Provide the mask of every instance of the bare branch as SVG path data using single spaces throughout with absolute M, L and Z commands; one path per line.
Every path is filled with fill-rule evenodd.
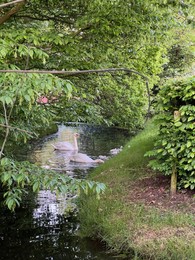
M 26 133 L 32 136 L 34 135 L 34 133 L 26 130 L 15 127 L 9 126 L 11 125 L 4 124 L 0 124 L 0 127 L 3 127 L 8 128 L 14 130 L 15 130 Z
M 5 121 L 6 125 L 5 123 L 6 130 L 4 139 L 3 143 L 1 147 L 0 154 L 0 160 L 1 158 L 2 157 L 5 146 L 5 144 L 6 144 L 10 129 L 8 127 L 9 122 L 8 121 L 7 112 L 5 104 L 3 102 L 4 114 Z
M 53 70 L 49 71 L 43 70 L 0 70 L 0 73 L 30 73 L 47 74 L 62 74 L 66 76 L 74 76 L 83 74 L 87 74 L 105 72 L 103 73 L 109 72 L 113 72 L 122 71 L 126 72 L 130 74 L 133 73 L 138 75 L 142 77 L 143 79 L 148 80 L 148 78 L 139 72 L 131 69 L 125 68 L 106 68 L 108 69 L 103 69 L 85 70 L 75 71 Z
M 16 0 L 11 2 L 5 3 L 0 5 L 0 8 L 8 6 L 14 4 L 25 1 L 23 0 Z

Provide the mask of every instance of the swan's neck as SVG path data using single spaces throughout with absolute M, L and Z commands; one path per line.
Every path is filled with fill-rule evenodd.
M 78 150 L 78 147 L 77 138 L 78 137 L 74 136 L 74 146 L 75 150 Z

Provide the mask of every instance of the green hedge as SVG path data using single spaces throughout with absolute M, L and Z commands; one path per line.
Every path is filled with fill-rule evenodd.
M 158 96 L 157 106 L 158 110 L 158 118 L 160 125 L 158 139 L 155 144 L 154 150 L 147 153 L 148 156 L 153 156 L 155 159 L 150 161 L 150 166 L 155 169 L 163 172 L 167 175 L 171 175 L 173 168 L 176 168 L 178 179 L 178 186 L 186 188 L 195 189 L 195 77 L 191 77 L 187 79 L 171 80 L 165 85 L 161 87 Z

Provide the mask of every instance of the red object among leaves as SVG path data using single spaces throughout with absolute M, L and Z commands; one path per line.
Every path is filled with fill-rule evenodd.
M 42 96 L 38 98 L 37 103 L 41 104 L 45 104 L 49 103 L 49 101 L 47 97 L 43 96 Z

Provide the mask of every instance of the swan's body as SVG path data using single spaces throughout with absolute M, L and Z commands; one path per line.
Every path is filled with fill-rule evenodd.
M 74 133 L 74 140 L 73 144 L 69 142 L 59 142 L 51 145 L 53 146 L 55 150 L 71 151 L 78 151 L 78 146 L 77 139 L 79 135 L 78 133 Z
M 91 158 L 87 155 L 82 153 L 78 153 L 70 157 L 70 161 L 72 161 L 82 163 L 103 163 L 104 161 L 100 159 L 97 159 L 95 160 Z
M 123 149 L 122 145 L 120 148 L 115 148 L 110 150 L 110 154 L 115 155 L 119 153 L 121 150 L 122 152 L 122 147 Z

